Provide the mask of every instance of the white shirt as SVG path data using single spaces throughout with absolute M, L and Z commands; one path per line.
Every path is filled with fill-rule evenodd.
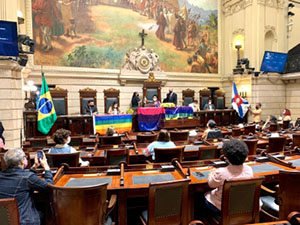
M 193 112 L 197 112 L 200 111 L 198 104 L 192 103 L 191 102 L 188 106 L 193 108 Z

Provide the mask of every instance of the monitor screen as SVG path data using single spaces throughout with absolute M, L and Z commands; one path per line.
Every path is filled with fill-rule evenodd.
M 281 53 L 277 52 L 265 51 L 265 52 L 260 70 L 266 72 L 272 72 L 283 73 L 284 71 L 287 59 L 287 53 Z
M 17 56 L 19 55 L 18 48 L 18 41 L 17 30 L 17 26 L 16 22 L 2 21 L 0 19 L 0 56 Z

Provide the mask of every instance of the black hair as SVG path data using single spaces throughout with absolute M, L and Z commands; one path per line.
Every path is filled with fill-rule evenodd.
M 274 124 L 278 123 L 277 122 L 277 118 L 275 116 L 271 115 L 270 116 L 270 122 Z
M 244 141 L 237 139 L 231 139 L 227 141 L 224 141 L 223 148 L 223 153 L 224 155 L 232 165 L 242 165 L 246 159 L 248 154 L 248 148 Z
M 190 57 L 187 59 L 187 62 L 190 66 L 192 63 L 192 58 Z
M 168 142 L 170 141 L 170 137 L 169 134 L 167 130 L 162 129 L 159 133 L 158 136 L 157 141 L 164 142 Z
M 207 121 L 209 122 L 207 123 L 209 128 L 215 128 L 216 126 L 216 122 L 215 121 L 211 119 L 212 120 Z
M 94 100 L 90 100 L 89 99 L 88 104 L 92 102 L 94 102 Z

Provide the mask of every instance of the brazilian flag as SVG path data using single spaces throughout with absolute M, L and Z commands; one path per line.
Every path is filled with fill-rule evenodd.
M 42 73 L 42 84 L 41 88 L 39 101 L 38 106 L 38 130 L 43 133 L 47 135 L 55 122 L 57 118 L 56 112 L 54 106 L 50 92 L 45 78 L 44 73 Z

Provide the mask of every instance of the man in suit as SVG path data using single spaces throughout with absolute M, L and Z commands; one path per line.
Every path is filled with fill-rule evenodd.
M 95 105 L 93 100 L 89 100 L 88 103 L 84 108 L 83 113 L 86 114 L 90 115 L 97 114 L 98 112 L 97 106 Z
M 211 100 L 210 98 L 207 104 L 205 104 L 204 109 L 205 110 L 214 110 L 215 108 L 214 103 L 213 105 Z
M 166 99 L 166 102 L 170 102 L 175 104 L 176 106 L 177 104 L 177 94 L 173 92 L 173 90 L 171 87 L 169 90 L 169 94 L 168 92 Z

